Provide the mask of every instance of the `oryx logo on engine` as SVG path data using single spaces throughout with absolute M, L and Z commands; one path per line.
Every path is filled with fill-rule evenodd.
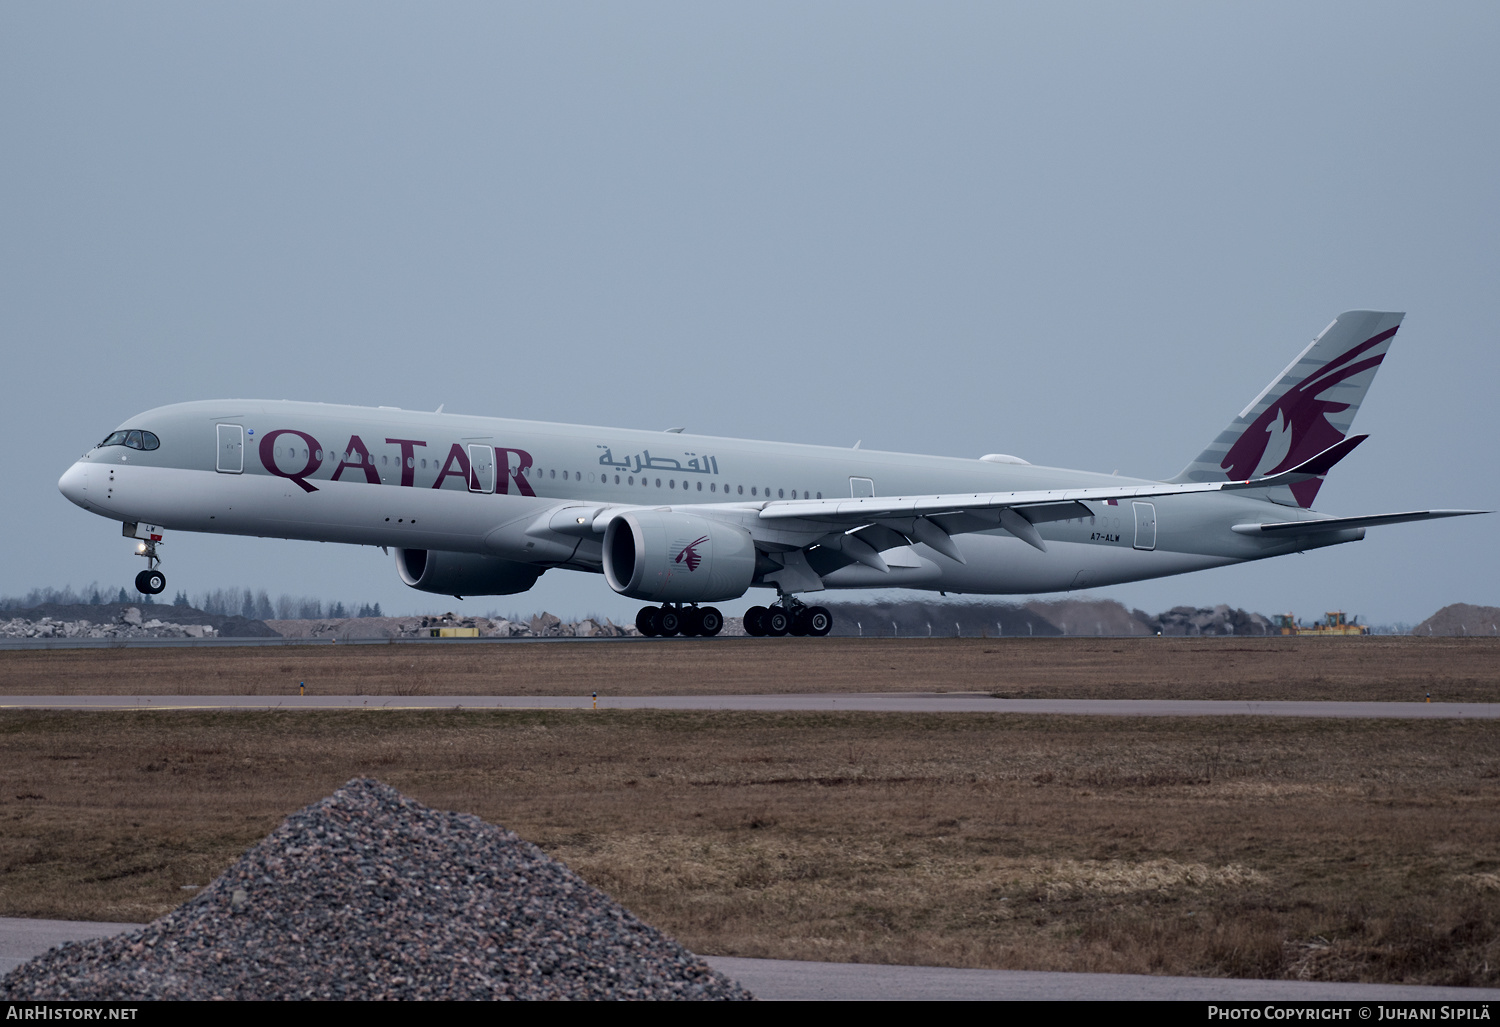
M 690 572 L 695 571 L 704 557 L 698 552 L 697 547 L 708 541 L 710 536 L 704 535 L 683 547 L 674 558 L 674 563 L 685 563 Z

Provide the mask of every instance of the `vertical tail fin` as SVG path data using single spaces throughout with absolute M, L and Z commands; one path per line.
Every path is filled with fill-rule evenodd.
M 1261 392 L 1173 482 L 1242 480 L 1266 476 L 1293 467 L 1343 440 L 1405 314 L 1397 312 L 1351 311 L 1339 315 L 1290 365 Z M 1311 507 L 1322 480 L 1314 479 L 1269 490 L 1266 498 L 1285 505 Z

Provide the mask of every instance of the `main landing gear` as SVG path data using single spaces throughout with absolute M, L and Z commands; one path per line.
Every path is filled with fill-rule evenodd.
M 808 606 L 788 594 L 782 594 L 775 605 L 769 607 L 755 606 L 746 611 L 743 622 L 747 634 L 754 636 L 783 636 L 787 635 L 820 637 L 829 634 L 833 624 L 832 614 L 826 607 Z M 651 606 L 641 608 L 634 622 L 640 634 L 647 637 L 694 636 L 713 636 L 719 634 L 723 626 L 723 616 L 715 607 L 701 607 L 668 603 L 659 607 Z
M 641 634 L 648 637 L 669 637 L 674 635 L 710 637 L 719 634 L 723 626 L 723 617 L 719 610 L 713 607 L 687 606 L 667 603 L 659 607 L 643 607 L 636 616 L 635 623 Z
M 743 622 L 747 634 L 754 636 L 781 636 L 785 635 L 821 637 L 829 634 L 833 623 L 831 612 L 826 608 L 819 606 L 807 606 L 789 594 L 782 594 L 776 604 L 768 608 L 756 606 L 746 611 Z

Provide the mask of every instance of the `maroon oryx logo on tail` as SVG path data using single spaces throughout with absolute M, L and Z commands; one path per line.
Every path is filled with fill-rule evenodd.
M 686 563 L 689 571 L 695 571 L 702 560 L 702 555 L 697 551 L 697 547 L 709 540 L 709 536 L 704 535 L 687 545 L 675 556 L 674 563 Z
M 1385 353 L 1365 357 L 1366 352 L 1395 335 L 1397 328 L 1393 327 L 1340 354 L 1275 400 L 1246 428 L 1225 455 L 1221 464 L 1232 481 L 1274 474 L 1289 469 L 1343 440 L 1346 436 L 1329 422 L 1326 415 L 1347 410 L 1349 405 L 1325 399 L 1321 395 L 1350 378 L 1380 365 Z M 1289 486 L 1294 496 L 1303 508 L 1311 506 L 1322 480 L 1312 479 Z

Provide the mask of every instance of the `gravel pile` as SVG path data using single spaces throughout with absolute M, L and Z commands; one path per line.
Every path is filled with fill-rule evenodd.
M 517 835 L 471 816 L 428 809 L 375 780 L 358 779 L 292 816 L 192 901 L 153 923 L 127 934 L 56 948 L 0 978 L 0 1000 L 271 999 L 749 999 L 753 996 Z

